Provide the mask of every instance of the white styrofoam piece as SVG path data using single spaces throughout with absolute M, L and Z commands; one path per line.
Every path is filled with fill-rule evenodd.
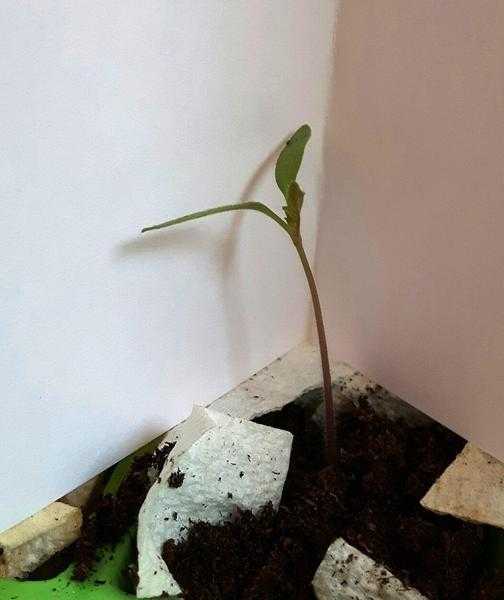
M 273 362 L 229 392 L 211 404 L 212 409 L 234 416 L 252 419 L 268 412 L 280 409 L 297 398 L 321 388 L 322 384 L 321 362 L 318 346 L 306 342 L 301 344 Z M 364 395 L 368 397 L 375 410 L 391 418 L 403 418 L 410 424 L 424 422 L 429 418 L 407 403 L 387 391 L 363 374 L 344 362 L 336 362 L 331 368 L 335 405 L 337 406 L 344 400 L 356 400 Z M 320 414 L 324 412 L 321 405 Z
M 212 409 L 237 417 L 252 419 L 266 413 L 279 409 L 300 396 L 321 386 L 322 379 L 320 357 L 317 347 L 306 342 L 296 347 L 261 370 L 229 392 L 211 404 Z
M 57 552 L 63 549 L 75 541 L 79 535 L 82 522 L 82 514 L 79 508 L 67 505 L 61 502 L 54 502 L 34 515 L 0 534 L 0 547 L 2 551 L 0 558 L 0 577 L 23 577 L 43 563 Z
M 180 589 L 161 557 L 163 544 L 167 539 L 181 540 L 185 536 L 191 520 L 218 524 L 228 519 L 236 507 L 257 511 L 270 501 L 276 509 L 279 504 L 286 475 L 288 470 L 292 438 L 291 433 L 256 424 L 244 419 L 232 417 L 212 410 L 195 407 L 190 417 L 179 429 L 176 435 L 177 442 L 166 462 L 159 478 L 150 489 L 139 514 L 138 538 L 139 563 L 137 596 L 141 598 L 155 597 L 165 593 L 172 595 L 180 593 Z M 170 487 L 169 481 L 171 474 L 180 471 L 185 476 L 180 487 Z
M 405 586 L 385 568 L 349 544 L 342 538 L 338 538 L 328 549 L 326 554 L 316 572 L 312 583 L 318 600 L 428 600 L 416 590 Z
M 504 528 L 504 464 L 478 448 L 472 444 L 467 443 L 462 451 L 448 467 L 433 485 L 421 501 L 423 507 L 439 514 L 447 514 L 474 523 L 487 524 L 497 527 Z

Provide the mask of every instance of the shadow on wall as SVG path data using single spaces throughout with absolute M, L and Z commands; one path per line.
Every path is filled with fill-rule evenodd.
M 224 313 L 229 316 L 226 320 L 228 344 L 231 349 L 229 366 L 231 373 L 240 373 L 240 366 L 249 362 L 249 358 L 244 355 L 248 352 L 249 346 L 246 336 L 246 327 L 235 326 L 243 321 L 242 316 L 247 309 L 237 301 L 237 296 L 232 293 L 236 282 L 230 277 L 239 239 L 238 232 L 246 211 L 239 211 L 230 214 L 229 232 L 225 237 L 212 235 L 205 227 L 205 221 L 198 222 L 191 226 L 156 232 L 121 243 L 116 249 L 115 255 L 118 260 L 130 259 L 148 254 L 164 255 L 168 256 L 179 250 L 186 251 L 190 247 L 205 251 L 210 247 L 215 251 L 215 259 L 219 266 L 218 272 L 221 276 L 221 284 L 223 289 Z M 277 157 L 286 140 L 282 140 L 257 167 L 241 192 L 238 202 L 254 200 L 255 191 L 265 176 L 270 177 Z M 209 208 L 219 202 L 210 198 L 200 209 Z M 209 218 L 220 218 L 217 216 Z

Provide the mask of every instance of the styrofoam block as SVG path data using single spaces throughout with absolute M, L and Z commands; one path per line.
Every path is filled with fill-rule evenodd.
M 276 509 L 279 503 L 288 469 L 293 435 L 285 431 L 256 424 L 241 418 L 236 418 L 211 410 L 195 407 L 190 417 L 179 429 L 175 437 L 176 444 L 165 464 L 159 478 L 149 491 L 139 514 L 138 540 L 139 560 L 139 583 L 136 596 L 143 598 L 156 597 L 164 593 L 171 595 L 179 594 L 181 590 L 161 557 L 164 542 L 171 538 L 176 541 L 184 539 L 191 520 L 208 522 L 212 524 L 224 522 L 229 519 L 236 507 L 256 512 L 270 501 Z M 180 487 L 173 487 L 169 484 L 177 476 L 182 479 Z
M 212 403 L 211 409 L 233 416 L 248 419 L 252 419 L 266 413 L 279 409 L 300 396 L 321 386 L 322 379 L 320 357 L 316 347 L 307 342 L 296 347 L 267 366 L 231 391 Z
M 421 501 L 423 507 L 439 514 L 447 514 L 470 522 L 493 525 L 504 529 L 504 464 L 468 442 L 462 451 L 434 484 Z
M 78 538 L 82 522 L 82 514 L 80 509 L 60 502 L 55 502 L 27 519 L 0 534 L 0 577 L 23 577 L 43 563 L 54 554 L 71 544 Z
M 303 343 L 276 360 L 228 393 L 212 403 L 211 409 L 233 416 L 250 419 L 281 408 L 294 400 L 321 388 L 322 384 L 321 362 L 318 347 L 308 343 Z M 427 416 L 392 394 L 351 366 L 341 361 L 331 365 L 331 371 L 335 405 L 337 410 L 344 401 L 356 400 L 366 395 L 377 412 L 391 418 L 402 418 L 412 425 L 429 421 Z M 321 404 L 319 414 L 323 418 L 324 411 Z
M 318 600 L 428 600 L 416 590 L 405 586 L 385 568 L 349 544 L 342 538 L 338 538 L 330 547 L 315 574 L 312 584 Z

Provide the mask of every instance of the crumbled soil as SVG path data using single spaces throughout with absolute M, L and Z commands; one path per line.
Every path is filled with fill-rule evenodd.
M 185 476 L 186 475 L 179 470 L 181 469 L 177 469 L 177 471 L 172 472 L 169 477 L 168 482 L 169 487 L 174 488 L 178 488 L 182 486 Z
M 194 522 L 185 541 L 176 545 L 172 540 L 165 544 L 163 556 L 188 600 L 247 600 L 314 599 L 311 580 L 330 543 L 339 536 L 386 566 L 405 583 L 414 587 L 431 600 L 497 600 L 504 597 L 504 573 L 482 573 L 486 541 L 491 529 L 436 515 L 425 510 L 418 504 L 421 498 L 463 447 L 464 440 L 437 424 L 409 428 L 402 422 L 392 422 L 375 414 L 364 399 L 355 409 L 342 416 L 337 425 L 337 458 L 335 464 L 328 466 L 324 458 L 322 433 L 300 406 L 290 405 L 283 410 L 258 419 L 262 423 L 289 430 L 295 435 L 290 467 L 278 515 L 267 505 L 259 515 L 237 511 L 232 520 L 220 526 Z
M 131 468 L 115 496 L 108 494 L 96 498 L 85 511 L 81 537 L 77 540 L 73 554 L 75 564 L 73 578 L 77 580 L 85 580 L 91 575 L 100 549 L 107 545 L 117 543 L 121 538 L 136 522 L 140 508 L 151 485 L 153 479 L 159 474 L 166 458 L 172 449 L 174 444 L 166 444 L 161 449 L 157 449 L 153 454 L 147 454 L 135 459 Z

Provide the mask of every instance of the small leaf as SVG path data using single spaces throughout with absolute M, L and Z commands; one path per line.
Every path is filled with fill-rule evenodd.
M 109 479 L 103 491 L 103 495 L 109 494 L 112 495 L 116 495 L 120 486 L 130 471 L 132 465 L 136 458 L 140 457 L 148 453 L 152 453 L 160 444 L 165 434 L 163 434 L 123 459 L 115 466 Z
M 274 212 L 265 205 L 259 202 L 245 202 L 241 203 L 224 205 L 192 213 L 151 226 L 143 228 L 141 232 L 144 233 L 150 231 L 162 229 L 186 222 L 202 218 L 211 215 L 239 210 L 254 210 L 262 213 L 271 218 L 281 226 L 286 232 L 290 234 L 287 224 Z
M 280 154 L 277 161 L 275 169 L 275 176 L 277 184 L 287 201 L 290 184 L 295 181 L 301 164 L 306 145 L 310 138 L 311 134 L 310 126 L 305 124 L 300 127 L 287 142 Z
M 283 209 L 286 215 L 286 221 L 293 231 L 299 234 L 300 228 L 300 215 L 304 197 L 304 193 L 296 182 L 294 180 L 289 187 L 287 198 L 287 205 L 283 207 Z

